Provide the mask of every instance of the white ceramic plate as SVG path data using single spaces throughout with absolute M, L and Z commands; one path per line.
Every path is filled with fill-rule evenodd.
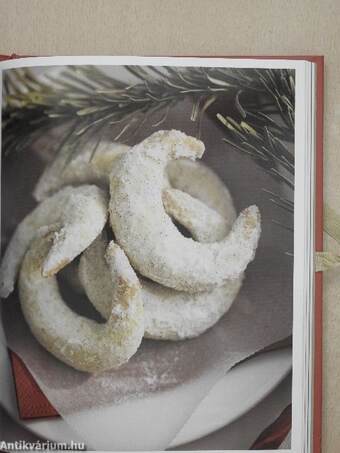
M 230 423 L 244 414 L 257 404 L 271 392 L 291 370 L 291 350 L 287 348 L 281 350 L 264 353 L 242 363 L 231 370 L 217 383 L 201 403 L 170 445 L 174 447 L 200 438 Z M 0 394 L 0 404 L 25 427 L 39 436 L 56 441 L 65 442 L 81 440 L 77 434 L 61 419 L 32 420 L 23 422 L 18 419 L 14 389 L 10 365 L 6 348 L 0 343 L 0 378 L 1 383 Z M 110 409 L 96 413 L 96 423 L 101 424 L 101 418 L 110 419 Z M 107 435 L 111 434 L 116 437 L 119 430 L 107 431 Z M 89 423 L 93 423 L 93 414 L 89 419 Z M 107 443 L 110 444 L 110 439 L 106 439 Z M 121 411 L 122 417 L 124 417 L 124 411 Z

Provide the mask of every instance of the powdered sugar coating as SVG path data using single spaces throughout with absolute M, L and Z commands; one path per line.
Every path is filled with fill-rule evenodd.
M 189 229 L 188 222 L 194 222 L 193 238 L 201 242 L 212 242 L 212 237 L 216 236 L 214 240 L 218 241 L 226 236 L 226 228 L 231 226 L 235 219 L 235 212 L 229 192 L 217 175 L 203 164 L 185 159 L 181 159 L 169 163 L 165 173 L 163 196 L 163 205 L 168 215 L 177 220 L 181 217 L 181 224 Z M 105 189 L 109 190 L 109 176 L 115 159 L 120 155 L 128 151 L 130 147 L 120 143 L 110 141 L 104 138 L 98 143 L 96 138 L 85 143 L 82 150 L 65 166 L 66 157 L 61 152 L 44 171 L 38 181 L 34 190 L 33 195 L 37 201 L 42 201 L 66 185 L 78 186 L 82 184 L 95 184 Z M 201 222 L 200 218 L 202 214 L 206 215 L 205 221 Z M 205 190 L 204 194 L 200 189 L 203 183 Z M 214 210 L 209 213 L 207 207 L 211 207 Z M 200 200 L 206 204 L 201 206 Z
M 194 239 L 200 242 L 213 242 L 221 240 L 226 236 L 230 229 L 230 222 L 213 209 L 207 206 L 199 200 L 182 191 L 175 189 L 163 191 L 162 199 L 165 211 L 174 219 L 191 232 Z
M 54 237 L 53 244 L 43 264 L 43 274 L 47 276 L 54 274 L 77 256 L 95 239 L 102 230 L 106 222 L 108 201 L 106 194 L 96 186 L 86 185 L 77 188 L 66 187 L 42 202 L 28 215 L 21 222 L 16 229 L 8 245 L 1 264 L 0 273 L 0 297 L 6 297 L 13 291 L 15 281 L 21 262 L 30 243 L 36 236 L 41 228 L 54 231 Z
M 170 186 L 191 196 L 203 202 L 205 206 L 210 207 L 222 216 L 228 222 L 229 230 L 236 219 L 236 213 L 230 192 L 223 182 L 214 171 L 202 162 L 188 159 L 177 159 L 169 162 L 166 168 L 166 173 Z
M 260 235 L 260 213 L 256 206 L 249 207 L 240 214 L 227 237 L 221 241 L 208 244 L 196 242 L 181 235 L 163 208 L 162 198 L 163 176 L 166 165 L 170 160 L 185 157 L 193 159 L 201 157 L 205 148 L 202 142 L 179 131 L 171 131 L 159 131 L 117 158 L 110 177 L 110 222 L 117 241 L 125 251 L 134 267 L 143 275 L 165 286 L 183 291 L 194 292 L 209 290 L 222 285 L 229 279 L 237 279 L 244 271 L 249 263 L 254 257 Z
M 241 286 L 243 275 L 238 278 L 228 282 L 224 285 L 209 292 L 201 292 L 192 294 L 171 289 L 145 279 L 141 279 L 145 321 L 145 331 L 144 335 L 146 338 L 166 340 L 182 340 L 198 336 L 211 327 L 227 312 L 235 298 Z M 79 271 L 80 280 L 90 301 L 102 316 L 107 319 L 110 313 L 110 302 L 114 284 L 110 276 L 104 257 L 108 242 L 104 231 L 82 255 L 80 260 Z
M 52 162 L 44 171 L 40 177 L 33 192 L 34 198 L 38 201 L 42 201 L 63 187 L 68 185 L 95 184 L 107 189 L 109 182 L 109 175 L 114 159 L 122 153 L 128 150 L 128 146 L 123 144 L 106 140 L 101 140 L 98 145 L 96 138 L 85 143 L 82 150 L 65 165 L 66 157 L 61 151 Z
M 93 373 L 117 368 L 128 361 L 133 354 L 137 351 L 144 333 L 144 315 L 140 284 L 123 251 L 114 243 L 109 244 L 106 255 L 107 268 L 114 286 L 111 294 L 109 311 L 106 323 L 100 324 L 79 315 L 72 311 L 65 303 L 60 294 L 56 277 L 42 277 L 41 268 L 53 242 L 53 237 L 49 235 L 33 241 L 23 261 L 19 279 L 19 292 L 22 309 L 26 320 L 32 332 L 39 342 L 51 353 L 65 363 L 78 370 Z
M 171 289 L 145 279 L 141 279 L 145 318 L 145 338 L 171 340 L 180 340 L 196 337 L 212 326 L 227 312 L 235 298 L 241 285 L 242 277 L 225 284 L 209 292 L 203 292 L 192 294 Z M 187 228 L 195 239 L 204 242 L 210 242 L 221 239 L 227 235 L 233 222 L 236 217 L 236 213 L 229 192 L 222 182 L 211 170 L 207 171 L 205 166 L 193 162 L 193 167 L 186 174 L 187 178 L 185 190 L 194 191 L 196 197 L 207 199 L 210 207 L 193 197 L 175 189 L 163 191 L 163 202 L 167 211 L 171 211 L 174 217 L 179 223 Z M 79 286 L 83 285 L 90 300 L 105 319 L 109 315 L 110 303 L 110 295 L 112 291 L 112 284 L 104 258 L 105 251 L 108 242 L 104 231 L 81 256 L 79 270 L 80 282 L 77 282 L 76 288 L 79 292 Z M 216 207 L 231 218 L 225 218 L 212 208 Z M 178 197 L 170 210 L 168 205 L 172 203 L 173 196 Z M 205 178 L 205 185 L 201 179 L 202 174 Z
M 150 281 L 142 280 L 142 295 L 144 303 L 145 317 L 145 332 L 144 336 L 147 338 L 165 340 L 182 340 L 197 337 L 216 324 L 217 321 L 229 310 L 237 295 L 241 287 L 243 274 L 236 279 L 229 281 L 222 286 L 209 291 L 194 293 L 183 292 L 174 290 Z

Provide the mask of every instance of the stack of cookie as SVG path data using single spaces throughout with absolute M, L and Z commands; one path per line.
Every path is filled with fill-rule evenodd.
M 92 156 L 93 144 L 88 145 L 65 167 L 65 156 L 61 152 L 42 175 L 34 191 L 34 195 L 39 204 L 18 226 L 6 250 L 1 267 L 1 296 L 6 297 L 13 291 L 16 278 L 19 273 L 19 294 L 23 312 L 33 334 L 44 347 L 62 361 L 79 370 L 93 373 L 117 368 L 128 361 L 138 349 L 143 337 L 165 340 L 182 340 L 198 336 L 212 326 L 227 312 L 241 287 L 244 271 L 254 257 L 261 231 L 259 210 L 256 206 L 247 207 L 237 218 L 230 193 L 218 176 L 203 164 L 195 161 L 205 150 L 202 142 L 179 131 L 157 131 L 134 147 L 102 141 Z M 71 310 L 60 294 L 56 274 L 67 267 L 76 290 L 85 292 L 90 302 L 106 321 L 101 323 L 77 314 Z

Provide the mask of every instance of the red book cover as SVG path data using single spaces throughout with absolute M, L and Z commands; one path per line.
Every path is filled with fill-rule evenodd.
M 306 60 L 316 64 L 317 72 L 316 103 L 316 193 L 315 220 L 316 230 L 315 245 L 316 251 L 322 251 L 323 247 L 323 122 L 324 58 L 320 56 L 259 56 L 253 57 L 238 56 L 230 58 L 275 59 L 291 59 Z M 22 360 L 14 353 L 9 350 L 17 396 L 17 401 L 19 414 L 22 419 L 42 418 L 60 416 L 42 392 Z M 313 433 L 314 437 L 313 448 L 313 453 L 321 453 L 322 404 L 322 273 L 317 271 L 315 279 L 315 343 L 314 348 L 315 360 L 314 383 L 314 406 Z M 291 428 L 291 407 L 288 407 L 258 438 L 251 449 L 261 449 L 278 448 Z M 13 53 L 11 56 L 0 55 L 0 61 L 21 57 Z

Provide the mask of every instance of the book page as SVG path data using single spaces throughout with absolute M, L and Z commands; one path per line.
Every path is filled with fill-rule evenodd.
M 97 57 L 28 58 L 2 63 L 2 235 L 3 254 L 1 272 L 2 318 L 7 345 L 21 358 L 32 377 L 60 417 L 21 422 L 37 435 L 55 442 L 80 442 L 89 450 L 108 451 L 190 450 L 190 444 L 236 421 L 262 402 L 284 379 L 293 396 L 293 440 L 284 446 L 296 451 L 302 444 L 304 375 L 309 365 L 301 360 L 309 352 L 306 302 L 312 290 L 309 261 L 312 208 L 307 192 L 312 183 L 306 168 L 312 160 L 312 130 L 308 128 L 310 113 L 310 65 L 300 61 L 179 58 Z M 224 450 L 250 450 L 267 426 L 255 426 L 244 436 L 242 423 Z M 273 424 L 283 411 L 291 419 L 290 404 L 271 414 Z M 207 450 L 217 449 L 206 441 Z

